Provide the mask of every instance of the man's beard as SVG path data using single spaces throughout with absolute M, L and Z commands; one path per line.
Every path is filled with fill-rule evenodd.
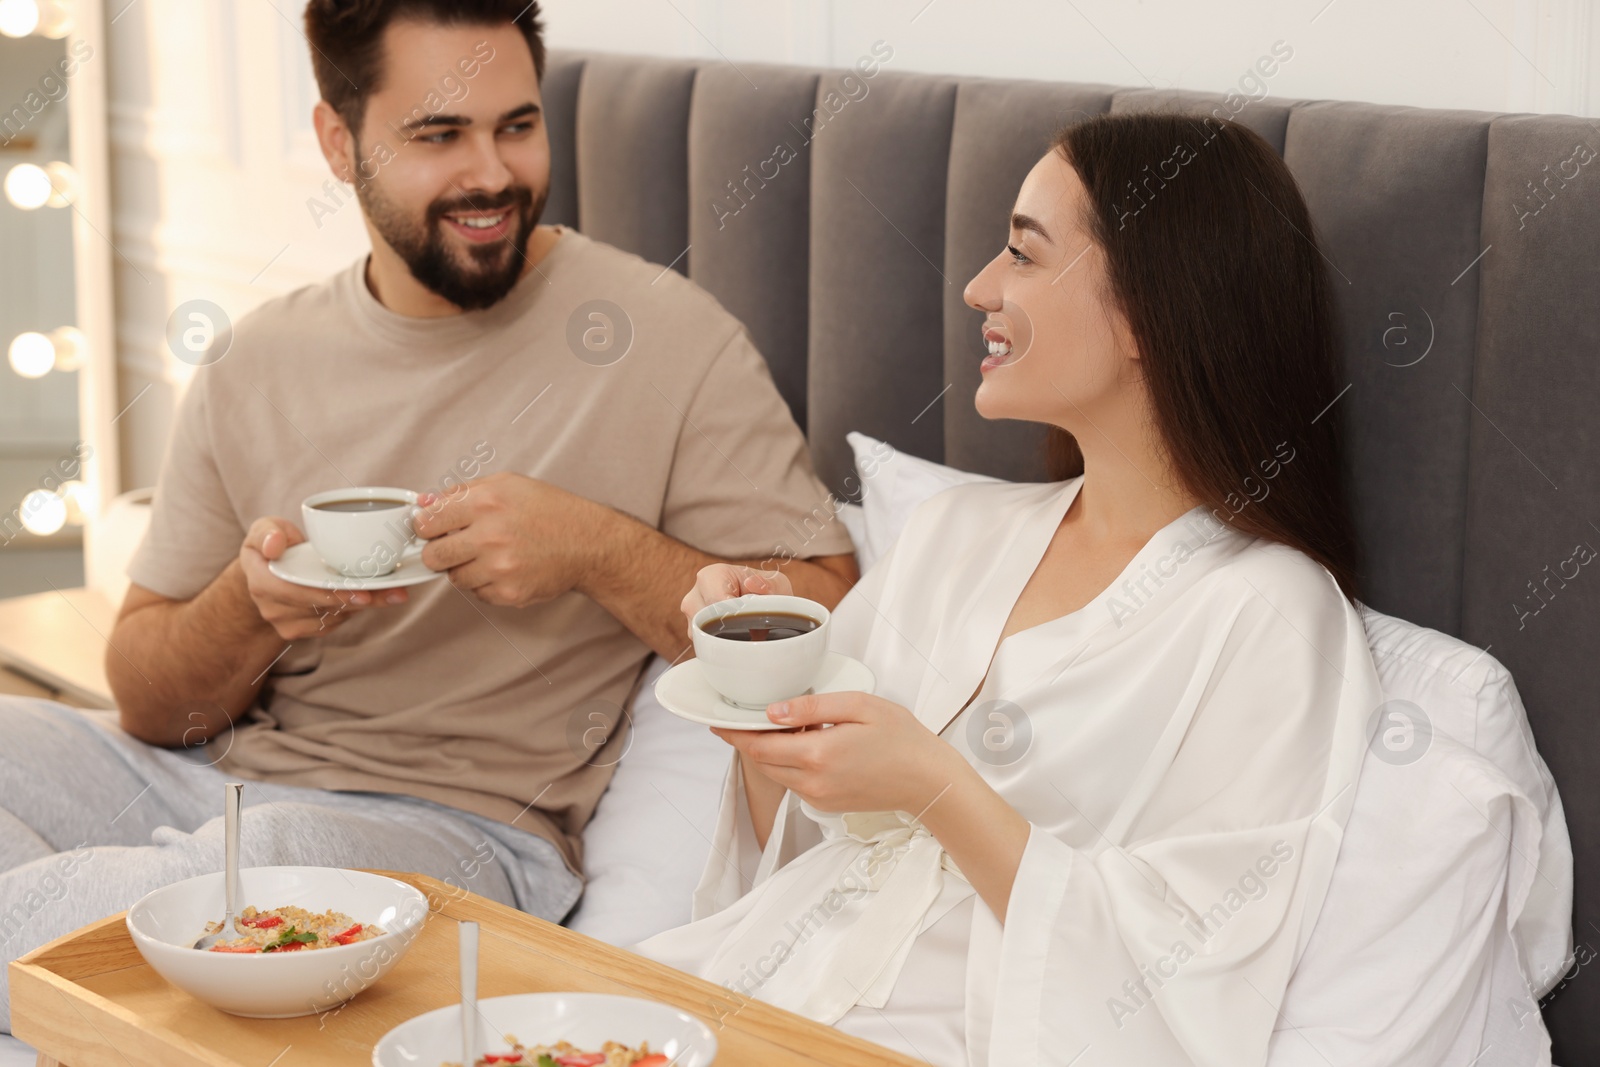
M 406 263 L 414 278 L 426 288 L 464 310 L 487 309 L 502 300 L 516 284 L 528 262 L 527 245 L 546 203 L 547 190 L 541 190 L 536 200 L 528 186 L 512 185 L 495 194 L 466 194 L 431 202 L 420 226 L 378 192 L 374 183 L 357 183 L 358 199 L 375 229 Z M 456 211 L 492 211 L 509 208 L 515 217 L 515 234 L 499 241 L 462 248 L 471 265 L 463 265 L 457 252 L 448 247 L 443 229 L 443 216 Z

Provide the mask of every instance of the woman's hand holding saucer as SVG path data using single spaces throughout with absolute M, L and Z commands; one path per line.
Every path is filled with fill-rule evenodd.
M 820 812 L 904 810 L 916 816 L 963 774 L 973 773 L 963 758 L 902 706 L 871 694 L 873 675 L 864 665 L 837 652 L 826 652 L 828 612 L 822 606 L 805 601 L 777 606 L 770 599 L 794 596 L 789 578 L 777 570 L 765 571 L 737 564 L 715 564 L 699 570 L 695 586 L 681 602 L 698 658 L 670 670 L 657 684 L 657 695 L 670 711 L 712 726 L 712 732 L 738 750 L 760 841 L 784 789 L 791 790 Z M 710 606 L 744 596 L 760 597 L 758 611 L 816 613 L 822 625 L 786 638 L 729 643 L 724 656 L 721 639 L 697 630 Z M 724 687 L 732 683 L 754 690 L 783 686 L 782 673 L 794 665 L 789 658 L 770 654 L 800 648 L 803 641 L 812 643 L 825 666 L 809 674 L 811 690 L 765 707 L 772 728 L 720 728 L 714 715 L 723 702 L 742 698 Z M 708 711 L 687 698 L 698 695 L 671 684 L 677 671 L 702 671 L 703 700 L 713 705 Z M 741 662 L 747 652 L 759 655 L 766 671 L 752 670 Z M 738 707 L 757 709 L 764 698 L 743 697 Z M 853 681 L 839 686 L 842 673 Z
M 768 707 L 769 720 L 793 726 L 795 731 L 761 732 L 713 729 L 717 735 L 737 749 L 769 779 L 793 791 L 818 811 L 904 811 L 917 816 L 954 783 L 972 774 L 971 767 L 956 750 L 923 725 L 907 708 L 880 697 L 860 692 L 839 692 L 795 697 Z
M 837 692 L 794 698 L 768 707 L 769 719 L 794 725 L 798 732 L 713 731 L 740 751 L 742 763 L 768 780 L 765 790 L 789 789 L 818 811 L 829 813 L 899 811 L 912 815 L 939 841 L 993 913 L 1003 924 L 1015 878 L 1033 828 L 952 745 L 933 733 L 906 708 L 882 698 L 858 692 Z M 758 842 L 764 847 L 780 797 L 764 796 Z M 753 798 L 752 819 L 757 817 Z

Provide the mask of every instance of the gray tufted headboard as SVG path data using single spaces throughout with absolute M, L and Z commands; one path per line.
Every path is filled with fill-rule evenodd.
M 1235 117 L 1282 151 L 1314 214 L 1343 320 L 1346 391 L 1331 410 L 1345 420 L 1371 605 L 1485 647 L 1512 671 L 1565 804 L 1576 856 L 1575 936 L 1580 960 L 1592 959 L 1600 938 L 1600 565 L 1590 564 L 1600 539 L 1600 125 L 1583 119 L 1270 99 L 1249 102 Z M 1039 427 L 983 421 L 970 401 L 979 380 L 979 317 L 962 303 L 963 285 L 998 250 L 1018 185 L 1059 125 L 1096 113 L 1178 108 L 1209 115 L 1221 96 L 1075 84 L 824 70 L 553 52 L 543 86 L 554 159 L 546 217 L 686 273 L 746 323 L 811 445 L 822 478 L 842 496 L 851 458 L 843 435 L 858 429 L 925 458 L 1016 480 L 1040 479 Z M 1559 1064 L 1599 1064 L 1600 981 L 1584 967 L 1545 1007 Z

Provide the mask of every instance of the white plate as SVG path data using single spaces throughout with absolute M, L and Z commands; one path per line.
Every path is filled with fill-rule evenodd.
M 776 730 L 790 728 L 770 722 L 764 710 L 747 710 L 731 705 L 706 681 L 698 660 L 688 660 L 671 668 L 658 679 L 655 688 L 656 697 L 667 710 L 689 721 L 725 729 Z M 842 654 L 829 651 L 811 692 L 818 694 L 845 691 L 873 692 L 876 677 L 864 663 Z
M 370 591 L 415 585 L 445 576 L 445 572 L 434 571 L 425 566 L 419 558 L 404 558 L 395 570 L 384 576 L 372 578 L 355 578 L 342 575 L 327 566 L 310 542 L 303 542 L 289 548 L 282 557 L 269 563 L 269 571 L 280 579 L 302 586 L 338 591 Z
M 563 1040 L 586 1052 L 597 1052 L 608 1039 L 636 1047 L 647 1041 L 652 1054 L 666 1054 L 673 1067 L 709 1067 L 715 1057 L 718 1042 L 710 1029 L 699 1018 L 665 1004 L 638 998 L 592 993 L 558 992 L 502 996 L 478 1000 L 479 1055 L 509 1050 L 508 1033 L 527 1046 L 550 1045 Z M 461 1061 L 460 1004 L 421 1014 L 387 1032 L 373 1048 L 373 1067 L 434 1067 L 445 1062 Z

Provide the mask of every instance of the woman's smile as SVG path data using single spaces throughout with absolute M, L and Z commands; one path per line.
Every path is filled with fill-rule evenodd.
M 983 360 L 980 367 L 981 371 L 985 372 L 1010 362 L 1012 353 L 1012 344 L 1007 331 L 1002 325 L 994 322 L 986 322 L 983 337 L 988 354 Z

